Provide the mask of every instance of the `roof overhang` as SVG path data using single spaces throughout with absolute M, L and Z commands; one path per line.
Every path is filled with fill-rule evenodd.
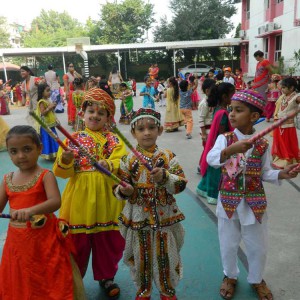
M 219 47 L 229 47 L 236 46 L 240 44 L 241 40 L 240 38 L 231 38 L 227 39 L 198 40 L 190 41 L 161 42 L 153 43 L 143 43 L 121 44 L 92 45 L 86 47 L 83 45 L 83 50 L 89 53 L 99 53 L 116 52 L 121 51 L 123 52 L 144 50 L 142 51 L 161 50 L 192 49 L 200 48 Z M 72 54 L 76 54 L 75 48 L 70 50 L 70 47 L 51 47 L 47 48 L 10 48 L 0 49 L 0 56 L 6 56 L 10 57 L 15 56 L 32 56 L 55 55 L 60 55 L 68 53 Z
M 255 37 L 256 38 L 263 38 L 274 35 L 278 35 L 282 33 L 282 30 L 280 29 L 276 30 L 275 30 L 268 32 L 264 33 Z

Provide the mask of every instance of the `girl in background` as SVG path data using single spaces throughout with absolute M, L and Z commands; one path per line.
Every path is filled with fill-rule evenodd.
M 198 81 L 193 75 L 189 77 L 189 84 L 190 86 L 193 90 L 193 92 L 191 96 L 192 102 L 192 110 L 197 110 L 199 104 L 200 98 L 197 89 L 198 85 Z
M 267 97 L 267 104 L 265 108 L 266 123 L 267 121 L 268 123 L 273 116 L 275 110 L 276 102 L 280 96 L 281 94 L 281 92 L 278 86 L 279 81 L 281 80 L 280 75 L 276 74 L 273 74 L 271 77 L 271 82 L 268 86 Z
M 5 300 L 32 299 L 56 299 L 77 300 L 86 299 L 82 281 L 78 268 L 72 257 L 73 247 L 67 223 L 61 219 L 57 219 L 54 213 L 61 206 L 61 198 L 55 176 L 48 170 L 42 168 L 36 163 L 42 150 L 42 145 L 38 133 L 30 126 L 23 125 L 14 127 L 7 133 L 6 142 L 9 155 L 13 163 L 18 168 L 13 172 L 6 174 L 0 186 L 0 211 L 1 213 L 8 202 L 11 217 L 3 250 L 0 268 L 0 299 Z
M 274 129 L 273 134 L 273 143 L 272 147 L 273 167 L 282 169 L 288 165 L 295 163 L 300 162 L 300 153 L 297 135 L 294 118 L 289 119 L 280 126 Z M 276 109 L 276 114 L 274 118 L 279 119 L 283 118 L 290 112 L 298 109 L 300 101 L 300 97 L 297 93 L 297 81 L 293 78 L 286 78 L 281 81 L 281 90 L 283 94 L 278 100 L 278 105 Z
M 228 116 L 229 116 L 227 109 L 228 105 L 230 105 L 231 99 L 235 91 L 235 88 L 233 84 L 222 82 L 224 83 L 216 84 L 211 87 L 207 100 L 209 107 L 214 107 L 213 119 L 207 141 L 201 158 L 200 165 L 200 170 L 202 178 L 198 185 L 196 189 L 197 194 L 202 197 L 206 198 L 208 203 L 216 205 L 218 196 L 218 187 L 221 175 L 221 169 L 215 169 L 207 164 L 207 160 L 206 160 L 208 152 L 212 149 L 216 140 L 219 135 L 225 132 L 232 131 L 233 129 L 230 124 Z
M 10 114 L 9 103 L 9 99 L 7 95 L 7 94 L 4 89 L 4 85 L 2 83 L 0 86 L 0 115 L 8 115 Z
M 166 99 L 166 106 L 165 121 L 164 126 L 165 132 L 171 132 L 178 131 L 179 127 L 184 125 L 183 118 L 181 115 L 179 103 L 180 100 L 179 95 L 179 90 L 178 83 L 175 77 L 170 77 L 168 81 L 168 87 L 166 91 L 165 90 L 164 95 Z
M 77 131 L 84 130 L 84 122 L 81 115 L 80 114 L 81 105 L 82 105 L 84 97 L 83 84 L 83 79 L 81 78 L 75 78 L 73 83 L 74 87 L 74 91 L 72 94 L 72 99 L 73 103 L 76 108 L 76 115 L 75 119 L 74 130 Z
M 133 108 L 133 97 L 131 88 L 129 84 L 124 82 L 120 84 L 120 90 L 121 94 L 120 99 L 122 101 L 120 107 L 120 111 L 121 115 L 119 121 L 119 123 L 127 125 L 129 125 L 130 121 L 130 116 L 132 112 Z
M 41 117 L 48 127 L 50 127 L 51 131 L 57 134 L 55 127 L 57 124 L 57 120 L 54 111 L 56 106 L 55 102 L 50 101 L 50 93 L 51 95 L 50 87 L 46 83 L 38 84 L 38 103 L 36 111 L 36 114 Z M 53 138 L 52 139 L 42 126 L 37 125 L 39 130 L 37 130 L 40 134 L 43 147 L 41 155 L 44 159 L 49 160 L 55 160 L 57 154 L 58 146 L 57 142 Z
M 9 128 L 8 124 L 4 121 L 2 117 L 0 115 L 0 151 L 5 151 L 6 149 L 6 136 L 9 130 Z

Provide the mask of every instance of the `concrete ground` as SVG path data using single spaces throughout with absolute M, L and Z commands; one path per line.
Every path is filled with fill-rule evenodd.
M 192 299 L 196 300 L 221 299 L 217 292 L 222 278 L 222 271 L 218 246 L 215 211 L 215 207 L 206 203 L 205 199 L 198 198 L 195 193 L 195 189 L 201 177 L 196 173 L 196 169 L 202 149 L 199 132 L 197 112 L 193 111 L 194 123 L 193 138 L 188 141 L 185 137 L 184 127 L 178 132 L 162 134 L 158 141 L 159 146 L 173 150 L 179 158 L 189 182 L 186 191 L 177 197 L 179 205 L 185 214 L 187 219 L 183 222 L 186 232 L 186 239 L 182 253 L 184 269 L 184 276 L 177 289 L 178 299 Z M 265 184 L 268 201 L 269 231 L 269 247 L 267 267 L 264 277 L 273 292 L 274 299 L 281 300 L 300 300 L 299 286 L 300 278 L 300 237 L 299 233 L 300 225 L 299 215 L 300 211 L 300 175 L 296 179 L 284 181 L 280 187 L 269 184 Z M 235 299 L 248 300 L 256 298 L 246 281 L 246 263 L 244 253 L 240 250 L 240 262 L 241 274 Z M 135 289 L 129 277 L 129 270 L 122 262 L 116 278 L 122 289 L 121 300 L 134 299 Z M 100 299 L 105 299 L 105 297 L 92 277 L 91 267 L 84 280 L 89 300 Z M 27 108 L 12 108 L 12 114 L 8 116 L 3 116 L 10 126 L 28 123 Z M 15 168 L 10 162 L 6 152 L 1 152 L 0 157 L 0 176 Z M 6 220 L 1 220 L 0 225 L 0 235 L 1 249 L 5 236 Z M 129 130 L 129 126 L 120 124 L 119 128 L 126 137 L 134 143 Z M 67 129 L 67 114 L 57 114 L 63 125 Z M 141 97 L 135 97 L 134 109 L 138 109 L 141 105 Z M 262 122 L 255 127 L 259 131 L 268 126 L 268 123 Z M 41 158 L 40 162 L 44 167 L 51 168 L 51 163 L 45 162 Z M 67 181 L 59 179 L 59 184 L 61 191 Z M 165 108 L 156 107 L 162 114 L 162 120 L 164 120 Z M 117 108 L 116 121 L 119 117 L 119 100 L 116 101 Z M 158 299 L 157 290 L 153 295 L 153 299 Z M 268 136 L 271 144 L 273 139 Z M 298 135 L 300 140 L 300 131 Z

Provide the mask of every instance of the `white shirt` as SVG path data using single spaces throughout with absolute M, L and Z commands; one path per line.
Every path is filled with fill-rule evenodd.
M 229 77 L 224 77 L 223 80 L 223 82 L 227 82 L 233 84 L 231 85 L 235 85 L 235 83 L 234 78 L 231 77 L 227 78 Z
M 271 166 L 271 158 L 269 146 L 267 150 L 262 157 L 262 181 L 265 181 L 278 185 L 282 184 L 278 177 L 280 170 L 274 170 Z M 227 147 L 227 141 L 225 135 L 219 135 L 216 141 L 214 147 L 210 151 L 207 156 L 207 161 L 209 165 L 215 168 L 219 168 L 225 164 L 225 162 L 221 163 L 220 161 L 221 151 Z M 233 215 L 230 219 L 239 219 L 242 226 L 243 225 L 248 225 L 255 224 L 256 220 L 255 215 L 246 201 L 242 199 Z M 217 217 L 228 219 L 228 217 L 224 209 L 220 199 L 220 192 L 218 196 L 218 201 L 217 205 L 216 212 Z M 241 133 L 238 129 L 235 129 L 234 132 L 239 140 L 244 139 L 249 139 L 253 135 L 245 135 Z M 246 159 L 252 154 L 253 148 L 252 148 L 247 151 L 245 155 Z M 263 218 L 263 219 L 267 218 L 266 211 Z
M 213 116 L 213 110 L 212 108 L 210 112 L 210 108 L 208 106 L 206 96 L 205 97 L 200 103 L 199 102 L 198 108 L 199 124 L 200 128 L 205 126 L 206 125 L 211 125 Z

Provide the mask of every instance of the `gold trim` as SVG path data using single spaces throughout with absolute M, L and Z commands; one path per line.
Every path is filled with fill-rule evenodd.
M 15 192 L 21 192 L 26 191 L 34 186 L 37 182 L 40 176 L 43 172 L 44 170 L 42 169 L 27 183 L 23 185 L 13 185 L 12 182 L 12 177 L 14 173 L 14 172 L 9 173 L 6 177 L 6 183 L 10 191 Z

